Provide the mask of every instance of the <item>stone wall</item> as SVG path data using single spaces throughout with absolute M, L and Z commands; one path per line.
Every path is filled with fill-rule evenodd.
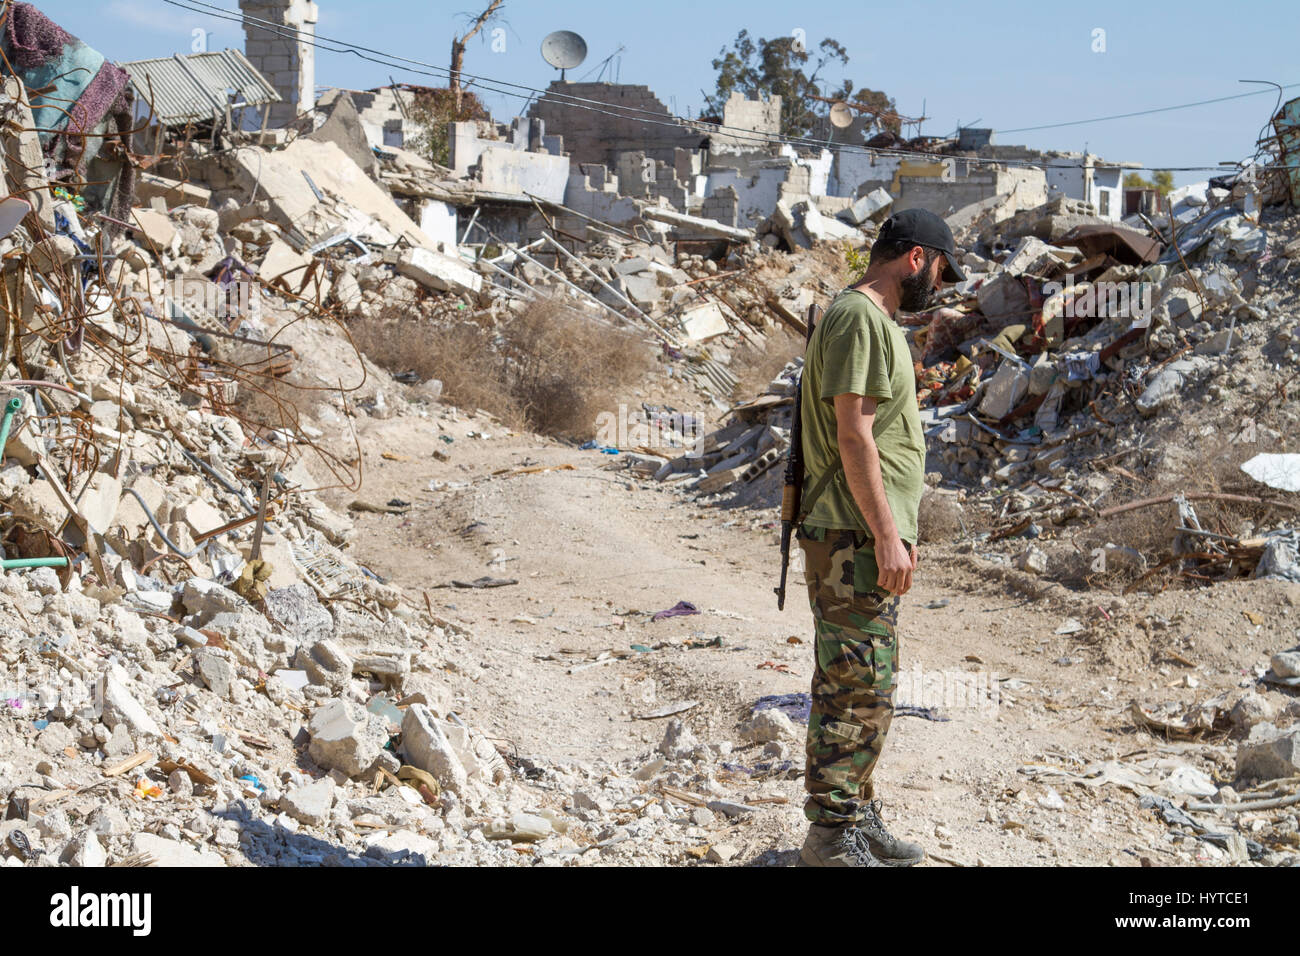
M 268 126 L 274 128 L 286 126 L 299 115 L 313 109 L 315 105 L 314 45 L 315 25 L 318 20 L 318 6 L 313 0 L 240 0 L 240 8 L 244 15 L 245 55 L 278 91 L 282 99 L 270 107 Z M 253 18 L 295 31 L 297 35 L 277 35 L 267 26 L 254 23 Z
M 706 138 L 704 134 L 676 121 L 661 101 L 645 86 L 555 81 L 530 108 L 528 116 L 545 120 L 547 128 L 563 134 L 566 149 L 573 163 L 598 163 L 613 168 L 617 166 L 617 153 L 638 151 L 659 162 L 675 164 L 675 149 L 698 150 Z M 596 104 L 607 104 L 610 112 L 600 112 L 603 107 Z

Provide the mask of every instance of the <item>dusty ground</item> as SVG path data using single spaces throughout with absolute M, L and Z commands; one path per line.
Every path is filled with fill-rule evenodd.
M 356 497 L 377 504 L 397 497 L 414 505 L 404 516 L 352 511 L 359 533 L 352 552 L 375 573 L 428 596 L 433 612 L 466 626 L 477 667 L 448 665 L 469 723 L 527 753 L 599 767 L 627 758 L 649 758 L 668 721 L 635 716 L 676 701 L 700 702 L 682 717 L 703 743 L 736 743 L 719 780 L 738 798 L 774 798 L 743 823 L 717 825 L 660 863 L 695 862 L 689 844 L 725 842 L 739 850 L 733 864 L 790 864 L 803 835 L 801 752 L 788 748 L 794 771 L 750 777 L 743 769 L 774 760 L 739 740 L 738 728 L 758 697 L 807 691 L 812 667 L 810 617 L 798 578 L 783 613 L 775 607 L 776 538 L 774 511 L 704 509 L 664 486 L 603 469 L 611 458 L 528 436 L 507 434 L 481 419 L 446 420 L 430 405 L 430 417 L 357 418 L 366 475 L 361 493 L 329 492 L 323 496 L 342 512 Z M 914 589 L 902 604 L 902 669 L 982 675 L 999 688 L 998 707 L 942 703 L 935 711 L 949 721 L 897 716 L 875 778 L 892 828 L 927 845 L 931 865 L 1123 865 L 1227 862 L 1225 852 L 1192 838 L 1169 840 L 1167 827 L 1126 788 L 1083 785 L 1056 773 L 1111 759 L 1164 772 L 1187 763 L 1222 783 L 1232 779 L 1235 743 L 1223 735 L 1201 743 L 1166 742 L 1135 726 L 1127 708 L 1134 698 L 1148 707 L 1244 693 L 1272 653 L 1297 644 L 1300 588 L 1253 581 L 1161 595 L 1070 594 L 988 566 L 958 545 L 924 549 Z M 487 575 L 518 580 L 517 585 L 472 591 L 444 585 Z M 651 623 L 646 615 L 686 600 L 703 613 Z M 583 668 L 601 653 L 664 643 L 670 646 Z M 574 469 L 493 476 L 495 470 L 561 465 Z M 1263 689 L 1279 715 L 1295 696 Z M 1054 633 L 1071 616 L 1087 627 L 1068 636 Z

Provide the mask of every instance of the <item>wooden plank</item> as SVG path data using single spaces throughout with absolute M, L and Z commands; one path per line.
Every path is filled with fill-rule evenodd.
M 106 777 L 113 777 L 121 775 L 130 771 L 153 759 L 155 755 L 150 751 L 141 751 L 124 761 L 104 769 L 103 772 Z

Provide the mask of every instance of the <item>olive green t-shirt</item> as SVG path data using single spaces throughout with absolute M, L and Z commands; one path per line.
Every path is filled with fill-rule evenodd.
M 879 454 L 884 492 L 902 540 L 916 543 L 918 509 L 924 483 L 925 445 L 916 398 L 916 387 L 911 354 L 902 328 L 864 293 L 846 289 L 836 297 L 815 329 L 806 353 L 802 382 L 802 446 L 805 469 L 803 493 L 808 495 L 824 472 L 840 463 L 833 399 L 840 394 L 850 393 L 878 399 L 873 434 Z M 805 523 L 815 527 L 871 532 L 846 483 L 842 468 L 814 503 Z

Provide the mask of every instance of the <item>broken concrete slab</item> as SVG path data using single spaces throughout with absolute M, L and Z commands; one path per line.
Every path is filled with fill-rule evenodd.
M 983 415 L 996 420 L 1005 416 L 1023 400 L 1028 391 L 1030 379 L 1030 371 L 1010 361 L 1006 361 L 1002 364 L 989 382 L 985 394 L 979 403 L 979 411 Z
M 300 650 L 296 658 L 296 665 L 307 671 L 311 683 L 325 687 L 335 693 L 342 693 L 346 688 L 353 672 L 353 659 L 335 640 L 321 640 Z
M 218 649 L 203 648 L 196 651 L 194 657 L 195 671 L 206 686 L 221 699 L 229 699 L 236 672 L 234 667 L 226 655 Z
M 1027 322 L 1030 316 L 1030 295 L 1022 280 L 1018 276 L 1003 272 L 985 280 L 976 293 L 980 310 L 987 319 L 996 324 L 1005 325 L 1020 322 Z
M 328 108 L 329 112 L 324 123 L 306 137 L 318 142 L 330 142 L 336 145 L 361 169 L 370 177 L 378 178 L 380 164 L 363 129 L 355 103 L 347 90 L 332 91 L 332 102 L 327 101 L 328 93 L 317 104 L 317 109 Z
M 333 779 L 327 775 L 309 784 L 292 788 L 281 798 L 280 807 L 294 819 L 309 826 L 321 827 L 330 821 L 330 813 L 336 800 L 336 788 Z
M 147 855 L 153 859 L 156 867 L 202 867 L 209 868 L 226 867 L 226 863 L 219 855 L 207 849 L 197 850 L 176 840 L 146 832 L 138 832 L 132 837 L 131 848 L 133 854 Z
M 320 707 L 311 718 L 308 729 L 311 739 L 308 752 L 312 759 L 322 767 L 339 770 L 351 777 L 361 776 L 374 764 L 388 740 L 386 720 L 381 716 L 368 713 L 355 704 L 337 698 Z
M 106 672 L 100 677 L 97 690 L 102 701 L 102 718 L 105 725 L 112 729 L 120 723 L 125 724 L 132 737 L 148 736 L 163 737 L 162 730 L 154 719 L 126 688 L 122 680 L 111 672 Z
M 132 232 L 136 238 L 141 240 L 156 254 L 170 250 L 173 241 L 178 233 L 176 227 L 166 215 L 151 209 L 132 208 L 129 220 L 133 223 Z
M 328 295 L 331 284 L 320 267 L 313 270 L 314 259 L 299 253 L 282 240 L 274 240 L 256 270 L 256 276 L 268 283 L 282 282 L 291 293 L 301 296 L 312 302 L 324 302 Z
M 838 217 L 856 226 L 860 226 L 868 222 L 880 222 L 887 217 L 893 202 L 893 198 L 887 190 L 878 187 L 865 195 L 855 200 L 848 208 L 838 215 Z
M 189 204 L 207 208 L 211 203 L 212 191 L 204 186 L 191 182 L 186 182 L 165 177 L 141 170 L 137 175 L 134 190 L 134 197 L 143 206 L 149 206 L 155 198 L 162 199 L 168 208 Z
M 402 748 L 412 765 L 434 775 L 443 787 L 458 795 L 464 795 L 468 781 L 467 773 L 452 744 L 443 730 L 441 724 L 424 704 L 413 704 L 408 707 L 402 723 Z
M 715 302 L 708 302 L 685 309 L 681 314 L 680 323 L 688 339 L 695 342 L 701 342 L 728 332 L 730 327 L 720 305 Z
M 398 272 L 436 291 L 477 293 L 482 289 L 483 277 L 460 260 L 426 248 L 413 248 L 403 251 L 396 266 Z
M 256 183 L 258 197 L 268 199 L 270 218 L 284 230 L 297 229 L 315 241 L 356 219 L 352 212 L 374 221 L 394 236 L 405 238 L 414 245 L 432 250 L 435 246 L 412 219 L 401 210 L 387 191 L 376 183 L 335 143 L 299 138 L 280 151 L 237 150 L 229 161 L 235 165 L 234 174 L 237 185 L 251 196 Z M 304 172 L 324 195 L 342 203 L 344 208 L 336 208 L 335 202 L 321 203 L 305 177 Z

